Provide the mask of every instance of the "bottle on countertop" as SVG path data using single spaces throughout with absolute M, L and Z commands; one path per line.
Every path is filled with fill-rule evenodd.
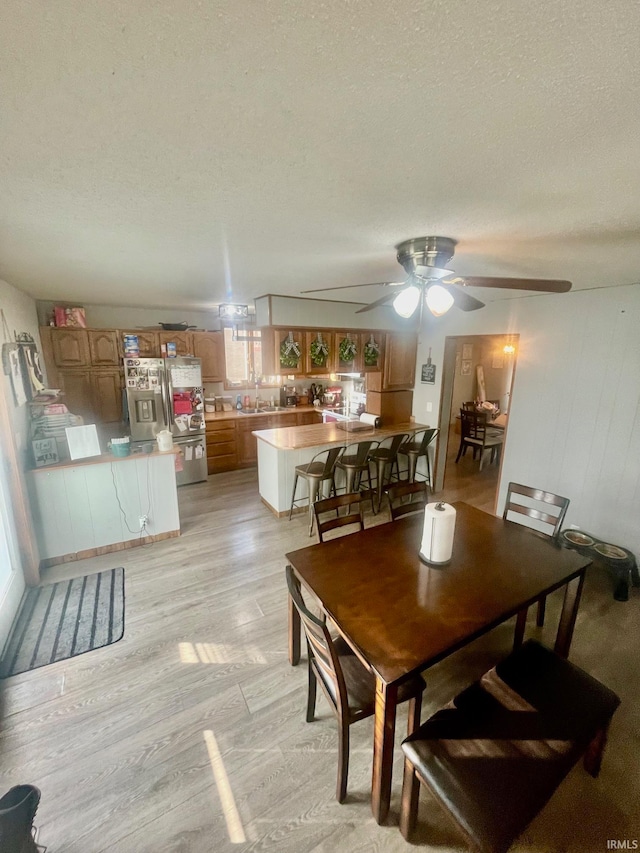
M 242 410 L 243 406 L 241 396 L 237 395 L 236 403 L 235 406 L 236 410 Z

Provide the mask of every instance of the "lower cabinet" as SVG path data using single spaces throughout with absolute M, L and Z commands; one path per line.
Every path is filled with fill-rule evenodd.
M 257 441 L 256 437 L 252 435 L 252 431 L 263 430 L 271 428 L 270 422 L 270 418 L 266 416 L 246 417 L 241 419 L 241 415 L 236 421 L 238 452 L 238 467 L 251 467 L 257 465 Z
M 95 416 L 100 423 L 108 423 L 121 422 L 123 418 L 123 375 L 120 369 L 108 370 L 93 371 L 91 376 Z
M 206 437 L 208 473 L 212 474 L 236 469 L 238 465 L 236 434 L 235 420 L 216 422 L 206 422 Z
M 82 417 L 85 423 L 96 423 L 101 424 L 121 422 L 123 418 L 123 373 L 118 369 L 83 370 L 57 369 L 57 384 L 64 393 L 62 401 L 71 413 Z

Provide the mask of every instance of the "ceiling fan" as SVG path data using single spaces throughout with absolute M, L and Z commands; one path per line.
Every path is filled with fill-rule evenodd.
M 410 239 L 399 243 L 396 247 L 398 261 L 408 274 L 404 281 L 342 286 L 303 291 L 307 293 L 376 285 L 392 289 L 379 299 L 359 309 L 356 313 L 362 313 L 391 302 L 396 313 L 405 318 L 411 318 L 419 304 L 422 312 L 422 296 L 432 314 L 437 317 L 442 316 L 454 305 L 464 311 L 472 311 L 484 307 L 484 303 L 464 291 L 465 287 L 487 287 L 555 293 L 568 292 L 571 288 L 571 282 L 564 280 L 497 277 L 459 276 L 446 267 L 453 257 L 457 241 L 447 237 L 429 236 Z

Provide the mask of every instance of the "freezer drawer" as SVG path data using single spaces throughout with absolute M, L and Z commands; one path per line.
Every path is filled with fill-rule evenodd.
M 183 470 L 176 473 L 176 482 L 178 486 L 205 481 L 208 475 L 205 433 L 182 439 L 174 439 L 174 445 L 180 450 Z

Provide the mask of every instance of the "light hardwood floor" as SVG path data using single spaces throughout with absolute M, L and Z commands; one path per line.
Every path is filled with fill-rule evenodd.
M 320 697 L 317 722 L 305 724 L 306 670 L 288 666 L 284 552 L 309 544 L 305 516 L 276 520 L 259 502 L 255 470 L 218 475 L 180 490 L 183 537 L 48 570 L 46 581 L 124 564 L 126 571 L 126 626 L 124 639 L 112 646 L 1 682 L 0 782 L 4 788 L 27 781 L 42 788 L 42 802 L 35 822 L 50 853 L 116 853 L 263 851 L 302 853 L 410 850 L 396 827 L 402 774 L 400 752 L 396 750 L 391 817 L 388 826 L 376 826 L 369 805 L 372 737 L 372 720 L 353 725 L 348 799 L 342 806 L 334 798 L 337 751 L 337 724 Z M 588 576 L 571 658 L 617 691 L 623 702 L 614 720 L 600 778 L 594 781 L 578 766 L 516 846 L 515 851 L 605 851 L 608 839 L 640 839 L 639 684 L 640 591 L 634 589 L 629 603 L 614 602 L 609 578 L 594 572 Z M 509 623 L 428 671 L 425 716 L 510 650 L 513 626 Z M 466 850 L 464 842 L 439 808 L 422 793 L 418 842 L 429 853 Z M 552 641 L 559 604 L 557 594 L 549 598 L 547 624 L 539 636 Z M 404 733 L 405 711 L 399 710 L 398 743 Z M 453 489 L 443 495 L 449 501 L 459 497 Z M 530 621 L 528 634 L 538 633 Z

